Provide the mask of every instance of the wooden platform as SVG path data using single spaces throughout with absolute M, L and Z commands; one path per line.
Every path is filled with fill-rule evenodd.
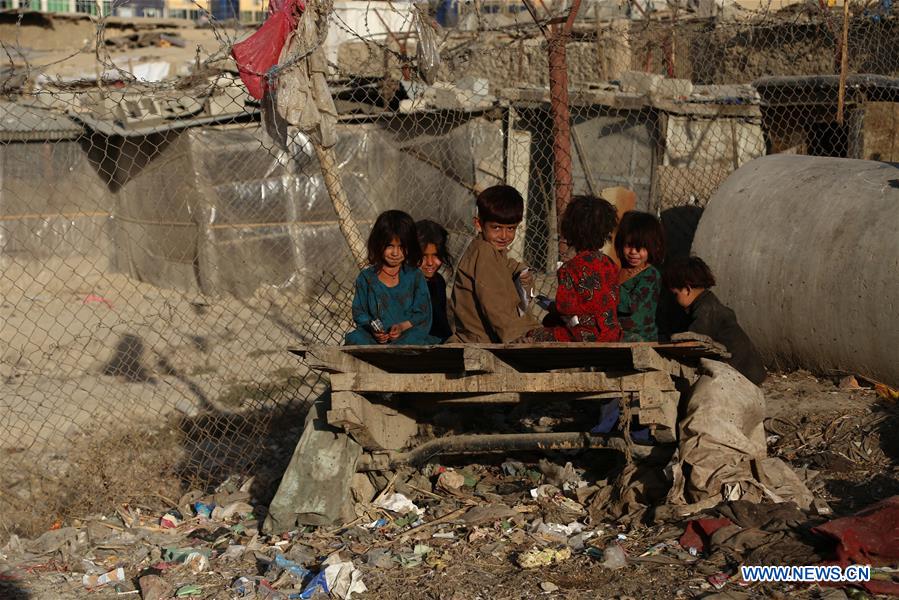
M 311 368 L 331 374 L 331 405 L 327 413 L 327 424 L 343 429 L 369 453 L 366 465 L 387 465 L 421 454 L 415 451 L 426 443 L 436 448 L 461 450 L 464 446 L 449 440 L 421 440 L 420 431 L 422 408 L 469 404 L 508 404 L 565 400 L 595 401 L 616 398 L 624 402 L 641 425 L 649 426 L 657 441 L 674 442 L 679 394 L 697 378 L 696 366 L 701 357 L 720 358 L 726 355 L 720 346 L 706 340 L 671 343 L 617 343 L 451 344 L 436 346 L 313 346 L 289 349 Z M 516 448 L 527 446 L 526 435 L 539 445 L 533 434 L 487 434 L 464 438 L 471 446 L 492 447 L 489 438 Z M 602 445 L 589 433 L 570 432 L 547 434 L 569 443 L 583 443 L 585 448 Z M 480 444 L 471 444 L 470 439 L 479 439 Z

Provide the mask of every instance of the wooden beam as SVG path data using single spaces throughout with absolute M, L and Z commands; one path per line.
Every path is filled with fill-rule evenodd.
M 674 441 L 677 427 L 677 413 L 680 396 L 679 392 L 655 389 L 647 389 L 639 392 L 639 400 L 638 419 L 641 425 L 656 426 L 661 426 L 665 429 L 656 429 L 656 438 L 663 442 Z
M 500 359 L 494 354 L 485 349 L 472 346 L 463 348 L 463 355 L 464 369 L 466 372 L 483 373 L 508 373 L 518 371 L 510 365 Z
M 482 394 L 447 396 L 442 396 L 429 399 L 438 405 L 481 404 L 514 404 L 524 402 L 543 401 L 547 402 L 566 401 L 590 401 L 611 399 L 619 397 L 622 393 L 609 391 L 610 392 L 536 394 L 532 393 L 506 392 Z M 420 394 L 409 394 L 410 401 L 421 400 Z M 393 397 L 406 399 L 406 395 L 396 395 Z
M 386 373 L 381 369 L 342 351 L 341 347 L 331 346 L 311 346 L 305 350 L 305 363 L 311 369 L 332 373 Z
M 650 371 L 642 373 L 617 377 L 597 372 L 569 373 L 492 373 L 464 376 L 430 373 L 418 374 L 368 373 L 334 374 L 331 378 L 332 389 L 336 391 L 435 394 L 458 393 L 481 394 L 506 392 L 567 393 L 617 391 L 640 391 L 648 389 L 675 390 L 674 383 L 666 372 Z
M 327 414 L 328 424 L 342 428 L 349 434 L 366 450 L 401 450 L 418 434 L 417 421 L 389 406 L 372 402 L 363 396 L 352 392 L 336 391 L 331 394 L 331 408 Z
M 632 350 L 632 357 L 634 368 L 639 371 L 661 371 L 666 372 L 675 377 L 682 377 L 687 379 L 692 382 L 697 378 L 696 370 L 684 364 L 661 356 L 656 350 L 649 346 L 635 346 Z

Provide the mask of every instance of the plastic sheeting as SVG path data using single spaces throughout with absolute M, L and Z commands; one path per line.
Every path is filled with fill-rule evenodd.
M 78 256 L 107 257 L 110 253 L 111 216 L 115 198 L 108 189 L 85 150 L 91 144 L 87 138 L 18 143 L 12 142 L 0 145 L 0 255 L 37 259 Z
M 311 147 L 302 135 L 294 134 L 287 153 L 266 145 L 259 129 L 208 129 L 185 132 L 121 188 L 118 246 L 129 272 L 139 279 L 164 286 L 213 294 L 230 293 L 244 297 L 263 285 L 294 285 L 311 293 L 310 283 L 326 274 L 332 280 L 353 280 L 355 269 Z M 479 119 L 464 123 L 441 137 L 398 137 L 391 128 L 371 123 L 340 126 L 336 151 L 340 161 L 340 177 L 354 216 L 365 236 L 378 213 L 391 207 L 406 210 L 416 218 L 432 218 L 452 229 L 470 221 L 474 200 L 464 180 L 474 176 L 483 145 L 468 143 L 459 148 L 458 141 L 500 135 L 500 128 Z M 460 162 L 467 162 L 468 174 L 448 173 L 440 166 L 445 155 L 453 159 L 445 163 L 461 170 Z M 414 148 L 413 155 L 402 148 Z
M 262 286 L 292 286 L 302 293 L 320 295 L 323 285 L 336 294 L 352 282 L 357 270 L 341 233 L 312 147 L 303 135 L 292 131 L 287 153 L 274 147 L 256 124 L 247 127 L 197 128 L 116 140 L 94 135 L 77 142 L 10 144 L 0 148 L 4 182 L 0 191 L 0 252 L 33 259 L 76 255 L 103 256 L 118 269 L 139 280 L 189 293 L 251 295 Z M 434 115 L 423 113 L 363 123 L 339 124 L 337 151 L 342 185 L 363 236 L 379 212 L 393 207 L 408 211 L 415 219 L 431 218 L 464 235 L 454 235 L 450 245 L 458 254 L 469 234 L 474 208 L 472 189 L 500 182 L 504 168 L 502 122 L 464 114 L 434 131 Z

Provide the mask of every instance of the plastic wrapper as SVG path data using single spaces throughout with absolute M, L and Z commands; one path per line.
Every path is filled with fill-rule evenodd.
M 430 85 L 436 81 L 440 62 L 439 46 L 437 24 L 417 5 L 414 9 L 414 25 L 418 39 L 416 54 L 418 70 L 423 80 Z

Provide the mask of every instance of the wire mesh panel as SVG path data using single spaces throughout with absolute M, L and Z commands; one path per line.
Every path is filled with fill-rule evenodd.
M 328 383 L 307 371 L 285 350 L 294 344 L 341 343 L 351 324 L 350 306 L 369 228 L 379 213 L 393 207 L 442 223 L 450 232 L 450 250 L 458 258 L 473 235 L 474 195 L 492 184 L 507 183 L 522 192 L 527 210 L 511 252 L 534 269 L 540 291 L 552 294 L 560 251 L 560 198 L 624 187 L 636 193 L 636 208 L 661 216 L 672 254 L 687 252 L 703 206 L 730 172 L 764 153 L 794 153 L 899 161 L 899 26 L 891 4 L 851 4 L 844 22 L 843 7 L 790 3 L 777 11 L 701 2 L 661 6 L 638 0 L 628 3 L 583 2 L 565 35 L 553 38 L 572 7 L 571 3 L 443 2 L 428 6 L 399 2 L 312 2 L 285 21 L 298 29 L 263 71 L 232 59 L 233 45 L 274 23 L 275 13 L 181 11 L 192 20 L 143 20 L 136 5 L 116 3 L 98 17 L 31 12 L 20 3 L 0 15 L 0 37 L 8 60 L 0 69 L 0 422 L 4 459 L 0 468 L 0 522 L 7 531 L 33 529 L 110 503 L 171 496 L 191 486 L 213 487 L 232 475 L 260 475 L 260 498 L 288 456 L 272 439 L 294 443 L 304 408 Z M 248 75 L 268 92 L 261 101 L 247 91 Z M 562 44 L 563 62 L 549 56 L 552 45 Z

